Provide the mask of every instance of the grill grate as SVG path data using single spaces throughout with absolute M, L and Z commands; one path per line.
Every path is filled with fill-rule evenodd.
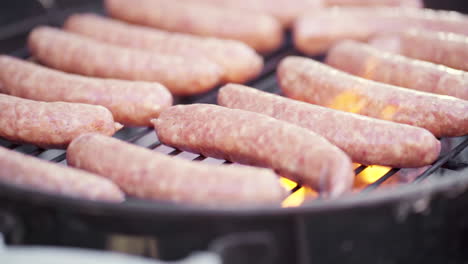
M 169 155 L 191 160 L 213 164 L 229 164 L 230 162 L 213 158 L 209 158 L 199 155 L 178 150 L 160 143 L 153 129 L 149 128 L 124 128 L 115 135 L 115 137 L 149 149 Z M 25 35 L 30 30 L 37 24 L 60 25 L 68 15 L 77 12 L 90 11 L 102 13 L 102 8 L 99 6 L 92 6 L 81 7 L 77 9 L 60 9 L 56 7 L 42 16 L 32 18 L 16 24 L 8 25 L 4 28 L 0 28 L 0 43 L 4 43 Z M 288 37 L 282 48 L 272 54 L 265 57 L 265 66 L 263 71 L 258 78 L 246 84 L 264 91 L 275 93 L 279 93 L 279 89 L 276 81 L 275 70 L 282 58 L 291 55 L 300 55 L 293 47 L 292 42 L 290 37 Z M 47 150 L 30 145 L 20 145 L 1 139 L 0 140 L 1 146 L 46 160 L 63 164 L 66 164 L 66 153 L 64 150 L 52 149 Z M 446 168 L 449 161 L 455 157 L 461 152 L 468 147 L 468 136 L 461 143 L 457 145 L 440 158 L 428 169 L 416 178 L 414 183 L 418 183 L 434 175 L 434 172 L 443 167 Z M 217 88 L 214 90 L 201 95 L 191 97 L 175 98 L 175 103 L 181 104 L 200 103 L 216 103 Z M 375 182 L 364 187 L 361 192 L 363 194 L 374 190 L 399 172 L 399 168 L 393 168 L 382 176 Z M 12 51 L 8 51 L 9 54 L 19 57 L 27 58 L 29 55 L 25 46 L 25 39 L 22 39 L 20 44 L 17 44 L 18 49 Z M 359 175 L 369 167 L 361 165 L 355 169 L 355 174 Z M 291 189 L 291 194 L 297 191 L 302 187 L 299 185 Z M 320 60 L 324 58 L 314 58 Z

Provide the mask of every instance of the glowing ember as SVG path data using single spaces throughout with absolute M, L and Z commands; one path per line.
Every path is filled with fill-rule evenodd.
M 388 120 L 392 120 L 392 119 L 394 115 L 397 111 L 397 107 L 390 105 L 388 106 L 386 106 L 382 111 L 382 119 Z
M 391 168 L 382 166 L 372 165 L 367 168 L 357 176 L 363 182 L 367 184 L 370 184 L 375 182 L 391 170 Z
M 292 194 L 287 197 L 282 203 L 282 207 L 297 207 L 301 205 L 305 200 L 313 197 L 317 197 L 317 192 L 316 192 L 311 189 L 303 187 L 301 187 L 301 188 Z M 280 181 L 283 186 L 288 190 L 290 190 L 294 189 L 297 185 L 297 183 L 285 178 L 281 178 Z
M 287 190 L 291 190 L 297 186 L 297 183 L 294 182 L 286 178 L 281 177 L 280 180 L 280 182 L 284 188 L 285 187 Z
M 328 107 L 339 110 L 349 112 L 355 113 L 359 113 L 361 109 L 365 107 L 367 103 L 366 99 L 363 97 L 356 94 L 352 92 L 344 92 L 337 96 L 336 97 L 333 101 Z

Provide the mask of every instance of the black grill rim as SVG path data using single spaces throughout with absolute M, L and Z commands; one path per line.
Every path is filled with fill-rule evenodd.
M 173 217 L 260 217 L 283 216 L 311 214 L 322 212 L 330 212 L 349 209 L 354 209 L 372 206 L 381 206 L 385 204 L 415 202 L 422 199 L 430 200 L 439 194 L 454 198 L 468 189 L 468 174 L 455 177 L 444 177 L 434 181 L 429 181 L 418 184 L 408 184 L 402 185 L 397 188 L 390 188 L 362 195 L 351 194 L 337 199 L 306 202 L 302 207 L 282 208 L 275 206 L 222 208 L 207 208 L 182 205 L 161 207 L 159 203 L 146 202 L 142 203 L 128 203 L 116 204 L 78 199 L 52 194 L 28 190 L 7 184 L 0 184 L 0 196 L 7 200 L 27 202 L 34 205 L 55 208 L 65 211 L 97 216 L 138 217 L 146 217 L 153 218 L 158 216 Z

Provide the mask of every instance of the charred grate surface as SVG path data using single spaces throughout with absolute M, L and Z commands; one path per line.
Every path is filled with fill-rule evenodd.
M 89 12 L 104 13 L 101 5 L 89 4 L 78 8 L 63 9 L 59 6 L 53 6 L 45 8 L 44 15 L 30 18 L 20 22 L 10 24 L 0 28 L 0 52 L 23 58 L 30 57 L 25 44 L 27 33 L 37 25 L 43 25 L 60 26 L 69 15 L 79 12 Z M 213 164 L 231 164 L 228 161 L 206 157 L 197 154 L 181 151 L 165 145 L 161 144 L 152 128 L 124 128 L 113 137 L 165 154 L 179 157 L 184 159 Z M 468 137 L 453 139 L 443 139 L 442 142 L 447 146 L 445 151 L 435 163 L 416 177 L 410 182 L 418 183 L 435 175 L 439 169 L 458 170 L 468 168 L 468 159 L 457 160 L 456 156 L 468 148 Z M 246 84 L 255 88 L 272 93 L 280 93 L 276 78 L 276 67 L 284 57 L 292 55 L 302 55 L 293 48 L 292 39 L 289 35 L 287 39 L 279 50 L 264 57 L 265 61 L 265 66 L 260 76 Z M 31 145 L 19 145 L 0 138 L 0 146 L 1 146 L 46 160 L 66 165 L 66 150 L 54 149 L 44 149 Z M 207 103 L 216 104 L 216 98 L 218 88 L 204 94 L 190 97 L 181 97 L 175 98 L 175 104 Z M 377 188 L 399 173 L 400 168 L 392 168 L 375 181 L 362 188 L 361 194 L 365 194 Z M 363 173 L 368 167 L 360 164 L 355 170 L 356 175 Z M 292 194 L 299 190 L 302 186 L 298 185 L 290 190 Z M 145 202 L 131 197 L 127 202 Z M 15 48 L 4 51 L 3 44 L 8 47 L 14 46 Z M 320 56 L 316 60 L 324 60 Z M 322 200 L 319 196 L 317 201 Z

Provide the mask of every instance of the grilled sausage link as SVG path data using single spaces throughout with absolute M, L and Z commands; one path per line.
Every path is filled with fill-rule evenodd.
M 123 126 L 118 123 L 115 123 L 111 112 L 107 109 L 101 106 L 73 103 L 55 102 L 51 103 L 34 101 L 7 95 L 0 94 L 0 137 L 2 137 L 15 142 L 28 143 L 43 147 L 57 147 L 62 148 L 69 144 L 73 139 L 83 133 L 96 132 L 107 135 L 112 135 Z
M 424 6 L 424 4 L 422 0 L 324 0 L 324 4 L 328 6 L 392 6 L 413 7 L 420 8 Z
M 421 128 L 365 117 L 359 115 L 335 110 L 302 102 L 264 92 L 241 85 L 229 84 L 220 89 L 218 96 L 218 104 L 231 108 L 251 111 L 267 115 L 308 129 L 322 136 L 347 153 L 354 162 L 369 165 L 382 165 L 394 167 L 419 167 L 433 163 L 439 155 L 440 149 L 440 142 L 428 131 Z
M 377 49 L 365 44 L 349 40 L 341 42 L 332 48 L 328 53 L 326 60 L 327 64 L 333 67 L 357 76 L 376 81 L 421 91 L 457 97 L 468 101 L 468 73 L 439 65 L 409 58 Z
M 349 157 L 339 149 L 320 136 L 306 129 L 256 113 L 213 105 L 196 104 L 185 106 L 180 105 L 167 108 L 154 123 L 159 139 L 164 143 L 180 149 L 203 154 L 208 157 L 220 158 L 240 163 L 273 168 L 281 175 L 325 193 L 333 197 L 342 194 L 350 189 L 353 183 L 354 175 Z
M 149 126 L 151 118 L 156 118 L 162 109 L 172 105 L 172 96 L 165 87 L 157 83 L 137 82 L 85 77 L 61 72 L 8 56 L 0 55 L 0 92 L 11 95 L 33 100 L 52 102 L 61 101 L 102 105 L 111 111 L 116 121 L 126 125 L 143 126 Z
M 460 136 L 468 134 L 468 102 L 454 97 L 431 94 L 375 82 L 358 77 L 339 71 L 328 66 L 310 59 L 298 57 L 288 57 L 281 62 L 277 72 L 281 88 L 286 95 L 291 98 L 336 109 L 372 117 L 425 128 L 438 137 L 451 136 Z
M 108 180 L 86 172 L 66 167 L 42 160 L 0 147 L 0 182 L 25 188 L 82 199 L 106 201 L 111 202 L 120 202 L 124 200 L 124 196 L 118 187 Z
M 243 83 L 257 76 L 261 71 L 263 67 L 263 59 L 252 49 L 243 43 L 237 41 L 202 37 L 186 34 L 167 32 L 151 28 L 128 24 L 123 22 L 91 14 L 77 14 L 69 17 L 63 27 L 68 31 L 84 35 L 97 40 L 124 47 L 155 51 L 160 53 L 165 54 L 198 58 L 199 57 L 205 57 L 221 66 L 224 70 L 223 80 L 227 82 Z
M 223 72 L 220 66 L 206 59 L 195 59 L 163 54 L 155 52 L 147 52 L 119 47 L 100 42 L 75 34 L 48 27 L 38 27 L 30 33 L 28 44 L 32 54 L 44 64 L 63 71 L 97 77 L 144 81 L 159 82 L 167 87 L 173 94 L 186 95 L 200 93 L 211 89 L 220 82 Z
M 395 53 L 398 53 L 404 56 L 412 58 L 444 65 L 453 68 L 465 71 L 468 71 L 468 38 L 464 35 L 445 32 L 432 31 L 417 29 L 411 29 L 402 32 L 386 35 L 378 36 L 371 41 L 372 45 L 380 49 Z
M 250 12 L 222 8 L 211 5 L 169 0 L 135 0 L 131 1 L 123 0 L 106 0 L 105 3 L 107 11 L 111 16 L 131 23 L 144 25 L 158 28 L 170 31 L 188 33 L 203 36 L 207 36 L 238 40 L 243 42 L 260 52 L 270 52 L 279 48 L 283 41 L 283 33 L 281 25 L 277 20 L 270 16 L 262 13 Z
M 189 0 L 195 2 L 210 4 L 226 8 L 266 13 L 274 17 L 286 28 L 290 27 L 294 20 L 307 10 L 311 10 L 320 8 L 324 5 L 322 0 L 259 0 L 252 1 L 248 0 L 243 1 L 235 0 Z
M 406 30 L 410 24 L 411 27 L 450 32 L 464 34 L 468 34 L 468 17 L 459 13 L 446 11 L 436 11 L 428 9 L 389 7 L 359 8 L 344 7 L 340 8 L 331 8 L 305 14 L 296 21 L 294 28 L 294 41 L 297 48 L 301 51 L 309 55 L 317 55 L 323 53 L 339 41 L 346 39 L 350 39 L 362 41 L 367 41 L 377 33 L 388 32 L 398 32 Z
M 279 204 L 285 197 L 286 192 L 281 186 L 277 177 L 271 170 L 241 166 L 208 165 L 165 155 L 112 138 L 96 134 L 87 134 L 76 139 L 70 144 L 67 154 L 67 162 L 73 166 L 90 171 L 111 179 L 127 193 L 140 198 L 164 200 L 210 206 L 219 206 L 223 205 L 240 206 L 266 204 Z

